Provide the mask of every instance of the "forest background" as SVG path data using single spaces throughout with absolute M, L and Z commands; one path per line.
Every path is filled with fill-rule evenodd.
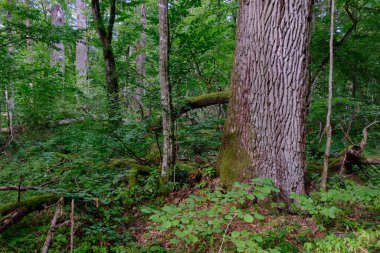
M 330 1 L 315 0 L 311 19 L 310 66 L 310 91 L 306 131 L 307 195 L 301 195 L 297 201 L 298 205 L 289 205 L 277 199 L 264 208 L 260 200 L 279 191 L 269 181 L 254 181 L 251 185 L 239 184 L 230 192 L 219 188 L 216 166 L 222 140 L 233 67 L 239 2 L 235 1 L 191 0 L 173 0 L 168 4 L 169 37 L 168 78 L 172 102 L 174 166 L 169 166 L 170 180 L 162 180 L 162 160 L 165 155 L 162 122 L 163 110 L 161 97 L 163 88 L 160 84 L 160 43 L 158 1 L 98 1 L 2 0 L 0 7 L 0 139 L 1 149 L 0 172 L 0 252 L 31 252 L 47 246 L 51 252 L 148 252 L 245 252 L 376 252 L 380 247 L 379 239 L 380 195 L 379 185 L 380 143 L 379 119 L 380 69 L 380 2 L 376 0 L 337 0 L 335 13 L 332 118 L 332 140 L 328 191 L 319 191 L 326 140 L 325 132 L 329 75 Z M 359 161 L 345 161 L 348 153 L 364 141 Z M 27 207 L 24 215 L 14 224 L 8 220 L 21 207 Z M 57 224 L 51 224 L 59 207 L 61 211 Z M 208 221 L 208 226 L 201 225 L 199 216 Z M 96 15 L 96 1 L 100 12 Z M 54 239 L 48 242 L 50 233 Z

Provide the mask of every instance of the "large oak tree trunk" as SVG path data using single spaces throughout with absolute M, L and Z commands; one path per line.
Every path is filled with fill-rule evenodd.
M 158 4 L 159 16 L 159 48 L 160 52 L 159 67 L 159 74 L 161 93 L 161 104 L 163 109 L 162 114 L 163 140 L 163 152 L 161 174 L 162 182 L 164 183 L 168 181 L 170 172 L 174 164 L 174 154 L 173 141 L 174 137 L 173 128 L 172 109 L 171 94 L 171 89 L 169 81 L 169 71 L 168 67 L 169 59 L 169 36 L 168 13 L 168 0 L 159 0 Z
M 305 165 L 305 127 L 306 105 L 308 90 L 309 36 L 312 4 L 310 0 L 287 1 L 281 0 L 266 1 L 258 0 L 241 0 L 239 13 L 236 50 L 232 81 L 231 96 L 224 133 L 224 138 L 218 162 L 218 170 L 222 183 L 229 187 L 236 181 L 245 181 L 255 177 L 271 178 L 280 189 L 287 200 L 290 192 L 305 193 L 304 179 Z

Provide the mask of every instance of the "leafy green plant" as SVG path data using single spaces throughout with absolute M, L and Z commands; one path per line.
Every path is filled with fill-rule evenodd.
M 317 192 L 313 193 L 309 196 L 303 195 L 293 195 L 293 197 L 297 202 L 301 210 L 306 211 L 314 217 L 318 223 L 323 227 L 336 224 L 347 219 L 349 215 L 353 214 L 354 210 L 378 212 L 380 209 L 380 188 L 376 185 L 370 184 L 366 186 L 358 186 L 352 183 L 346 183 L 344 188 L 340 188 L 332 189 L 326 192 Z
M 147 207 L 143 208 L 142 211 L 151 215 L 149 219 L 155 222 L 155 228 L 161 231 L 165 231 L 172 246 L 183 243 L 194 250 L 204 250 L 207 248 L 214 248 L 224 244 L 232 244 L 238 252 L 265 252 L 260 243 L 264 239 L 260 236 L 247 231 L 236 231 L 232 229 L 231 224 L 240 220 L 239 222 L 251 223 L 255 220 L 263 220 L 264 216 L 260 214 L 256 209 L 246 211 L 244 208 L 255 200 L 263 200 L 268 197 L 273 193 L 278 192 L 270 179 L 253 179 L 251 184 L 235 183 L 232 191 L 225 193 L 219 190 L 208 193 L 204 196 L 200 196 L 192 195 L 181 204 L 177 206 L 173 205 L 165 206 L 158 210 Z
M 377 230 L 360 230 L 354 233 L 350 233 L 342 236 L 339 236 L 332 234 L 327 235 L 325 238 L 308 243 L 305 244 L 305 249 L 307 252 L 322 253 L 328 252 L 335 253 L 340 253 L 363 252 L 379 252 L 380 248 L 380 242 L 378 239 L 380 235 L 380 231 L 378 227 Z
M 201 173 L 202 175 L 202 181 L 197 184 L 196 187 L 196 188 L 200 188 L 199 189 L 207 187 L 208 183 L 211 179 L 212 178 L 216 175 L 216 173 L 215 169 L 211 167 L 206 167 L 208 168 L 204 168 Z

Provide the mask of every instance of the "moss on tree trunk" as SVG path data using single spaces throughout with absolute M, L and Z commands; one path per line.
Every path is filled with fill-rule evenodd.
M 227 189 L 231 189 L 234 183 L 234 182 L 243 181 L 251 177 L 252 171 L 251 173 L 250 167 L 251 161 L 248 154 L 244 149 L 240 147 L 239 138 L 234 134 L 229 134 L 224 136 L 224 141 L 220 153 L 220 158 L 217 165 L 217 171 L 219 175 L 221 182 Z

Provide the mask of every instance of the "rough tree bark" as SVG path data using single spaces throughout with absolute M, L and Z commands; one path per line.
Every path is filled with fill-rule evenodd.
M 146 73 L 145 69 L 146 55 L 145 51 L 146 43 L 146 32 L 147 24 L 145 4 L 141 4 L 138 9 L 138 13 L 140 16 L 140 22 L 143 30 L 141 33 L 140 38 L 137 45 L 137 49 L 138 53 L 136 61 L 136 67 L 138 74 L 138 86 L 135 90 L 133 101 L 134 108 L 140 112 L 142 118 L 144 118 L 144 108 L 142 103 L 143 89 L 145 81 Z
M 85 95 L 88 95 L 88 88 L 86 82 L 87 78 L 88 62 L 88 49 L 86 37 L 82 35 L 82 37 L 78 39 L 76 46 L 76 61 L 77 81 L 77 85 L 83 90 Z M 86 29 L 86 18 L 85 13 L 86 5 L 83 0 L 76 0 L 76 10 L 77 24 L 77 28 L 83 31 Z
M 161 179 L 163 184 L 169 181 L 169 176 L 174 165 L 174 152 L 173 141 L 174 137 L 173 126 L 172 110 L 171 93 L 171 89 L 169 81 L 169 71 L 168 67 L 169 59 L 169 35 L 168 12 L 168 0 L 158 0 L 159 22 L 159 74 L 161 93 L 161 104 L 163 109 L 162 114 L 163 143 L 163 153 L 161 169 Z
M 111 121 L 116 122 L 115 123 L 120 121 L 119 109 L 118 86 L 118 78 L 115 59 L 113 52 L 112 45 L 112 36 L 116 15 L 116 0 L 110 0 L 110 11 L 108 25 L 107 29 L 105 28 L 100 8 L 99 0 L 92 0 L 92 10 L 94 18 L 96 29 L 103 47 L 103 55 L 105 62 L 106 77 L 107 89 L 107 94 L 109 107 L 109 111 L 108 113 Z
M 326 144 L 324 156 L 324 161 L 323 170 L 321 178 L 321 186 L 323 190 L 326 190 L 329 163 L 330 149 L 331 148 L 332 134 L 331 121 L 332 105 L 333 71 L 334 43 L 334 27 L 335 5 L 334 0 L 330 0 L 330 5 L 331 11 L 330 15 L 331 19 L 330 28 L 330 37 L 329 48 L 330 52 L 329 61 L 329 68 L 328 99 L 328 109 L 326 119 L 326 125 L 325 129 L 326 133 Z
M 218 161 L 218 170 L 221 182 L 229 188 L 236 181 L 245 181 L 255 177 L 271 178 L 280 189 L 285 200 L 289 201 L 290 192 L 305 193 L 304 179 L 305 165 L 305 123 L 308 86 L 309 40 L 312 1 L 308 0 L 291 1 L 277 0 L 270 1 L 252 0 L 241 0 L 238 21 L 237 40 L 232 81 L 231 96 L 224 133 L 224 137 Z
M 65 52 L 65 48 L 63 43 L 62 42 L 58 42 L 53 44 L 53 49 L 51 55 L 51 66 L 55 66 L 58 64 L 62 71 L 64 71 Z M 51 19 L 53 26 L 60 27 L 64 26 L 64 14 L 59 4 L 54 4 L 56 5 L 53 5 L 50 11 L 51 11 Z

